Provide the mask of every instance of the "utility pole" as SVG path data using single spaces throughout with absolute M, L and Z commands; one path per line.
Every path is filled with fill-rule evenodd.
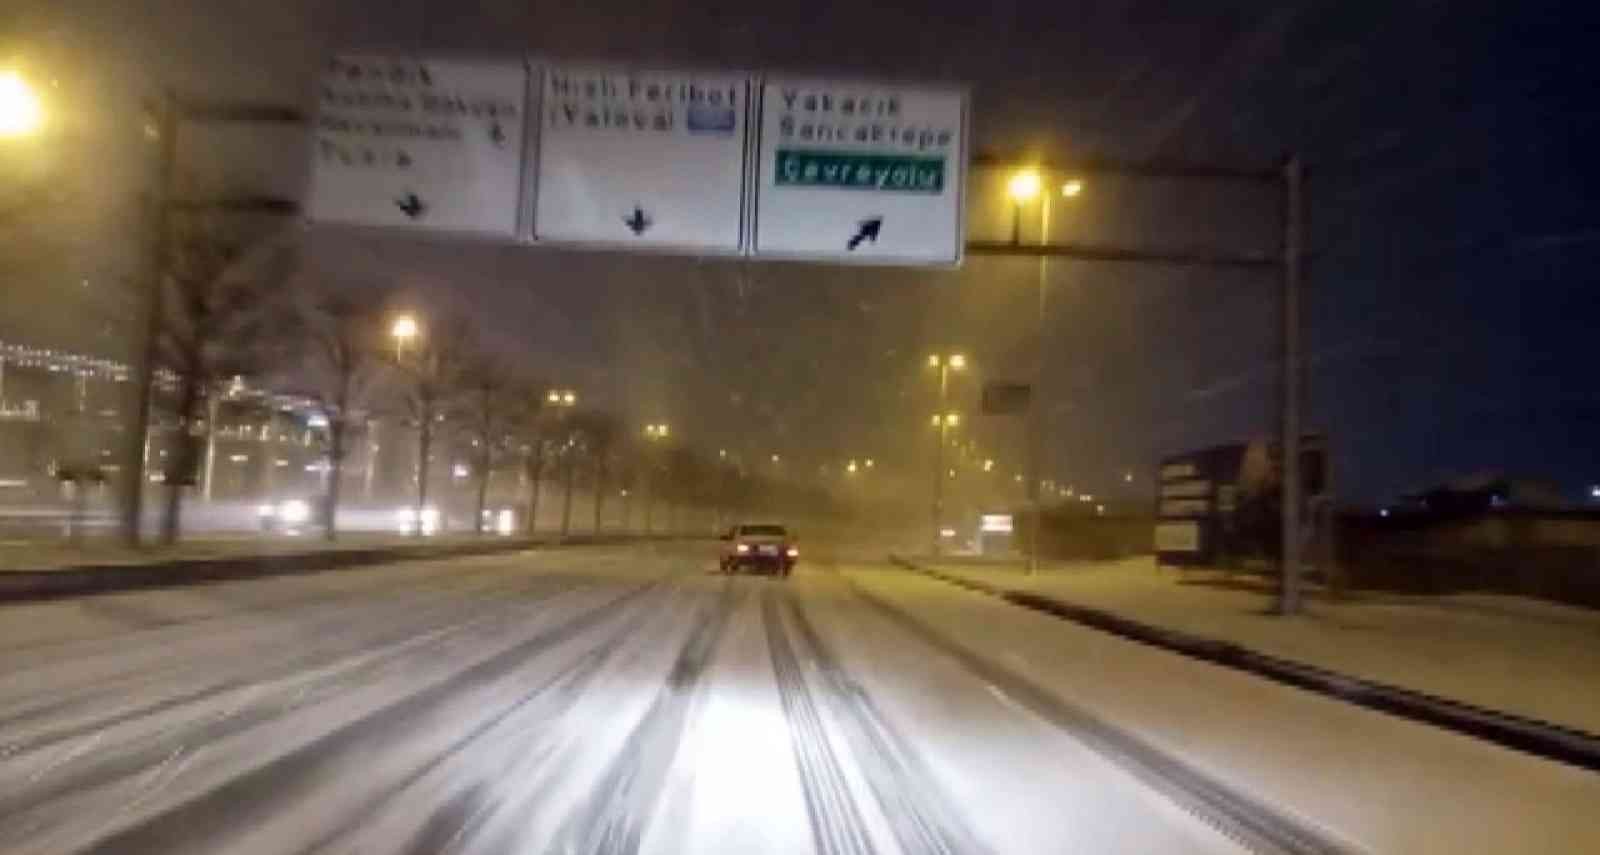
M 1283 167 L 1284 204 L 1283 281 L 1283 421 L 1281 449 L 1282 461 L 1282 533 L 1279 613 L 1292 616 L 1301 610 L 1301 562 L 1300 511 L 1302 485 L 1300 461 L 1303 371 L 1301 351 L 1301 287 L 1303 248 L 1303 165 L 1297 156 L 1291 156 Z

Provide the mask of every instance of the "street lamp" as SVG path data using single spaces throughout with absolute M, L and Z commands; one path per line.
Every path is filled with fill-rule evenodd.
M 560 451 L 564 472 L 564 491 L 560 535 L 564 539 L 570 534 L 571 520 L 571 509 L 575 475 L 575 467 L 572 453 L 574 444 L 572 435 L 563 430 Z M 568 413 L 577 404 L 577 395 L 572 389 L 552 389 L 547 391 L 545 400 L 547 405 L 554 408 L 558 422 L 564 426 Z
M 646 483 L 647 491 L 645 509 L 645 531 L 646 535 L 653 533 L 653 507 L 658 490 L 657 490 L 654 466 L 646 466 Z M 670 427 L 665 423 L 653 423 L 645 425 L 644 434 L 651 446 L 664 441 L 670 436 Z
M 1036 571 L 1038 560 L 1038 542 L 1041 514 L 1039 488 L 1043 433 L 1042 414 L 1045 327 L 1047 302 L 1048 256 L 1040 252 L 1037 270 L 1037 313 L 1033 377 L 1028 412 L 1028 471 L 1027 494 L 1030 518 L 1027 570 L 1030 574 Z M 1040 220 L 1039 243 L 1042 247 L 1049 242 L 1051 193 L 1040 193 L 1043 181 L 1038 170 L 1026 169 L 1013 174 L 1008 184 L 1009 195 L 1013 202 L 1012 244 L 1021 245 L 1021 215 L 1023 205 L 1036 197 L 1040 198 Z M 1063 198 L 1077 198 L 1085 187 L 1080 179 L 1069 179 L 1059 187 Z
M 405 346 L 419 334 L 419 327 L 415 318 L 409 314 L 403 314 L 396 318 L 391 327 L 390 334 L 395 340 L 397 362 L 402 359 Z
M 935 413 L 931 419 L 931 425 L 937 429 L 934 474 L 934 491 L 932 509 L 932 525 L 931 548 L 932 554 L 936 556 L 941 553 L 941 537 L 943 514 L 943 499 L 945 476 L 944 454 L 949 430 L 959 426 L 960 422 L 960 414 L 952 411 L 941 414 Z M 941 370 L 941 404 L 943 404 L 945 385 Z M 952 360 L 946 360 L 947 365 Z
M 40 99 L 19 73 L 12 71 L 0 71 L 0 139 L 30 136 L 38 132 L 44 121 L 44 112 Z

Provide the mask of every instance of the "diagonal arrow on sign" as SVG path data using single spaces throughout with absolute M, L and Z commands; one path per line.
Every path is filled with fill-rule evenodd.
M 847 249 L 854 252 L 864 239 L 875 243 L 879 235 L 883 222 L 883 216 L 877 216 L 859 221 L 857 233 L 847 242 Z

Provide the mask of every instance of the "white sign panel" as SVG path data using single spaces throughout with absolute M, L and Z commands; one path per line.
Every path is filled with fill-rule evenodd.
M 1013 515 L 1008 514 L 982 514 L 980 520 L 980 531 L 986 533 L 1014 533 Z
M 961 260 L 965 149 L 965 94 L 960 90 L 810 79 L 770 78 L 763 83 L 753 253 L 758 256 L 831 259 L 845 261 L 950 265 Z
M 745 161 L 750 94 L 749 78 L 734 74 L 634 71 L 608 66 L 553 66 L 544 71 L 534 221 L 534 239 L 735 254 L 742 250 Z
M 470 62 L 347 56 L 331 59 L 321 82 L 313 148 L 313 178 L 307 208 L 312 221 L 370 226 L 396 226 L 510 238 L 516 237 L 520 199 L 527 76 L 524 61 Z
M 1159 522 L 1155 528 L 1154 545 L 1157 552 L 1200 552 L 1200 534 L 1198 522 Z

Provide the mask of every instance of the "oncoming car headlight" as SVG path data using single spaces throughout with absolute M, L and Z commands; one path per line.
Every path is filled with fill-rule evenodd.
M 430 506 L 422 508 L 419 514 L 416 508 L 408 506 L 397 509 L 396 514 L 397 528 L 400 534 L 405 535 L 419 533 L 425 536 L 435 534 L 438 530 L 441 519 L 440 513 L 437 508 Z
M 278 516 L 284 522 L 292 525 L 306 522 L 310 517 L 310 504 L 304 500 L 294 499 L 281 502 L 278 508 Z

